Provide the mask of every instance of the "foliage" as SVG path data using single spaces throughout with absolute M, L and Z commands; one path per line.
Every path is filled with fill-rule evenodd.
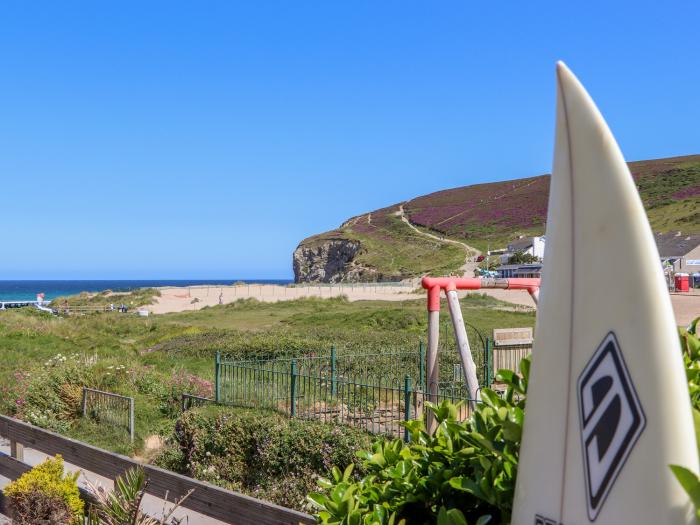
M 687 330 L 680 330 L 680 337 L 692 406 L 698 452 L 700 455 L 700 334 L 698 330 L 700 323 L 700 317 L 691 323 Z M 696 509 L 696 515 L 700 519 L 700 477 L 686 467 L 678 465 L 669 466 L 679 482 L 689 495 Z
M 182 521 L 171 519 L 174 513 L 191 493 L 191 491 L 175 503 L 170 510 L 162 512 L 164 517 L 157 519 L 147 515 L 141 510 L 141 503 L 146 493 L 148 482 L 146 475 L 143 469 L 139 467 L 127 470 L 124 474 L 116 478 L 113 491 L 106 491 L 103 487 L 89 483 L 90 488 L 96 500 L 96 504 L 90 506 L 85 525 L 177 525 Z
M 347 364 L 344 355 L 363 353 L 384 354 L 388 351 L 417 352 L 418 342 L 427 329 L 424 300 L 350 302 L 340 299 L 306 299 L 273 303 L 248 301 L 182 313 L 143 317 L 106 314 L 64 317 L 48 315 L 33 309 L 0 310 L 0 346 L 4 350 L 0 364 L 0 412 L 18 417 L 43 427 L 121 454 L 151 457 L 159 451 L 146 445 L 162 441 L 152 436 L 171 436 L 179 411 L 179 396 L 184 391 L 210 398 L 214 370 L 213 361 L 215 350 L 237 357 L 272 357 L 328 354 L 332 345 L 336 346 L 340 370 Z M 108 427 L 80 417 L 80 390 L 83 385 L 135 398 L 136 439 L 132 445 L 124 429 Z M 533 326 L 535 319 L 534 312 L 516 312 L 505 309 L 503 303 L 477 293 L 461 300 L 465 314 L 484 336 L 497 326 Z M 454 346 L 449 317 L 445 310 L 441 318 L 441 338 L 446 350 Z M 388 369 L 387 360 L 373 362 L 378 374 Z M 458 357 L 455 351 L 442 351 L 446 363 Z M 451 374 L 453 367 L 449 366 L 440 373 Z
M 14 374 L 14 380 L 0 388 L 0 408 L 3 412 L 40 427 L 66 434 L 73 434 L 76 428 L 85 430 L 84 434 L 78 433 L 80 439 L 90 435 L 95 444 L 116 448 L 121 453 L 134 451 L 125 431 L 113 432 L 104 424 L 98 433 L 81 419 L 82 390 L 84 386 L 135 397 L 137 413 L 141 415 L 141 426 L 137 425 L 137 431 L 143 435 L 143 422 L 153 428 L 159 417 L 173 420 L 180 413 L 180 402 L 182 393 L 190 393 L 203 397 L 213 397 L 213 382 L 180 369 L 167 374 L 160 372 L 149 366 L 117 364 L 113 361 L 73 354 L 69 355 L 57 354 L 27 370 L 17 370 Z M 112 442 L 103 442 L 107 436 Z
M 27 370 L 18 370 L 14 372 L 15 381 L 4 386 L 0 406 L 3 412 L 41 427 L 64 433 L 70 426 L 70 422 L 79 415 L 83 384 L 88 384 L 89 372 L 77 356 L 66 356 L 58 354 L 40 365 Z
M 77 484 L 78 472 L 64 474 L 64 466 L 62 457 L 58 455 L 54 458 L 49 458 L 7 485 L 4 492 L 10 499 L 14 522 L 21 525 L 36 525 L 47 523 L 68 525 L 80 523 L 83 516 L 83 505 Z
M 509 264 L 529 264 L 533 263 L 540 262 L 539 258 L 531 254 L 524 252 L 517 252 L 511 256 L 508 261 Z
M 155 461 L 159 465 L 230 489 L 237 490 L 293 508 L 302 509 L 305 497 L 314 487 L 316 477 L 328 475 L 334 464 L 346 465 L 351 463 L 357 450 L 370 444 L 370 435 L 348 427 L 288 418 L 272 412 L 209 406 L 188 411 L 178 421 L 169 448 Z
M 520 364 L 521 375 L 508 371 L 499 371 L 499 379 L 509 386 L 503 399 L 487 388 L 482 391 L 483 403 L 477 405 L 473 417 L 461 423 L 457 418 L 458 407 L 445 401 L 438 405 L 426 405 L 439 424 L 433 435 L 427 432 L 421 420 L 405 423 L 411 435 L 409 444 L 398 440 L 377 440 L 370 450 L 357 453 L 368 475 L 359 480 L 351 479 L 352 467 L 332 470 L 333 479 L 319 479 L 319 484 L 324 491 L 309 495 L 309 502 L 317 510 L 320 523 L 329 524 L 354 523 L 387 525 L 395 523 L 415 524 L 432 523 L 509 523 L 514 490 L 530 361 L 526 358 Z

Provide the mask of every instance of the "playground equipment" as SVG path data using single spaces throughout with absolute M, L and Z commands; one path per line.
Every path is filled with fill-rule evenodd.
M 538 301 L 540 278 L 487 278 L 423 277 L 421 285 L 427 292 L 428 322 L 427 382 L 429 400 L 437 397 L 439 381 L 438 354 L 440 299 L 441 290 L 445 292 L 464 374 L 472 404 L 479 399 L 479 387 L 475 365 L 470 348 L 457 291 L 464 290 L 496 289 L 525 290 L 530 294 L 536 305 Z M 435 421 L 428 421 L 428 425 L 431 431 Z

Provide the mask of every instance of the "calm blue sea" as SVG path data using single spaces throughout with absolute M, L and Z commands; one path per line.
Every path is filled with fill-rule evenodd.
M 279 284 L 287 284 L 293 281 L 287 280 L 213 279 L 209 280 L 0 280 L 0 300 L 34 300 L 37 293 L 44 293 L 46 301 L 56 297 L 77 294 L 83 291 L 96 292 L 105 290 L 120 291 L 128 291 L 138 288 L 149 287 L 211 285 L 230 285 L 236 282 L 244 281 L 248 283 Z

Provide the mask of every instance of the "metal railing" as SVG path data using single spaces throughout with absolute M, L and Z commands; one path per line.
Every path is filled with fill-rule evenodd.
M 131 441 L 133 441 L 135 432 L 134 417 L 134 398 L 104 391 L 83 387 L 82 396 L 82 413 L 83 417 L 90 417 L 101 423 L 105 423 L 114 426 L 124 428 L 128 430 Z
M 333 363 L 324 362 L 318 357 L 297 359 L 232 361 L 224 360 L 217 354 L 216 371 L 215 402 L 230 405 L 272 409 L 290 416 L 352 426 L 372 433 L 399 436 L 408 439 L 408 433 L 400 423 L 423 417 L 425 401 L 437 403 L 445 399 L 455 402 L 464 401 L 459 417 L 466 418 L 471 415 L 473 400 L 469 399 L 466 384 L 450 382 L 438 385 L 427 393 L 424 378 L 424 368 L 420 363 L 413 363 L 418 373 L 419 381 L 414 381 L 410 374 L 404 374 L 399 385 L 390 369 L 380 376 L 352 375 L 340 371 Z
M 362 378 L 359 382 L 375 384 L 379 380 L 399 388 L 403 385 L 404 378 L 407 374 L 420 384 L 425 382 L 425 350 L 422 342 L 417 345 L 417 350 L 410 351 L 389 349 L 383 352 L 362 352 L 337 350 L 334 346 L 329 352 L 315 353 L 292 357 L 234 359 L 218 354 L 217 370 L 221 369 L 225 375 L 225 367 L 232 365 L 258 368 L 266 371 L 288 373 L 292 361 L 296 362 L 297 370 L 300 375 L 329 377 L 332 381 Z
M 195 395 L 186 393 L 181 394 L 181 407 L 183 412 L 193 408 L 206 405 L 206 404 L 215 403 L 215 400 L 210 398 Z

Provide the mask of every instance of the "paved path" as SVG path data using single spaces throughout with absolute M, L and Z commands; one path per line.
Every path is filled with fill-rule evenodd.
M 686 327 L 692 321 L 700 316 L 700 289 L 692 289 L 688 292 L 677 292 L 671 293 L 671 300 L 678 325 Z

